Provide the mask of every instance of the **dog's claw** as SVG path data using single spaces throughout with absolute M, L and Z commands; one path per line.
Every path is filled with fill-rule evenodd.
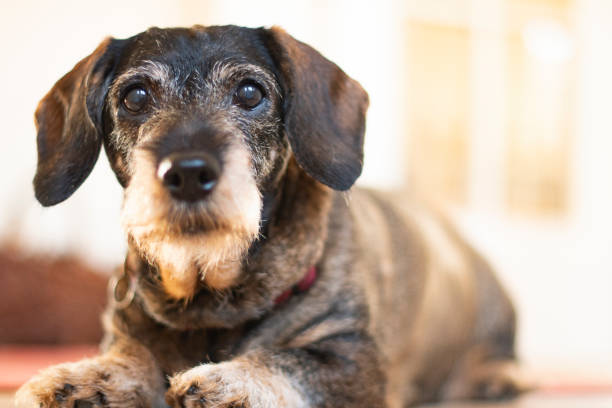
M 90 399 L 76 399 L 71 407 L 76 408 L 92 408 L 96 406 L 103 406 L 107 405 L 106 395 L 99 391 Z M 70 406 L 70 397 L 76 392 L 77 388 L 73 384 L 66 383 L 62 388 L 55 391 L 54 396 L 56 402 L 62 406 L 66 405 Z M 41 408 L 45 405 L 41 402 L 40 406 Z
M 66 383 L 62 388 L 56 391 L 55 390 L 54 396 L 55 400 L 59 403 L 66 401 L 66 399 L 75 391 L 75 387 L 72 384 Z

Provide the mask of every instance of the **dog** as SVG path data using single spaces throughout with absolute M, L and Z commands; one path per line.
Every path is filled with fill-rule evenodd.
M 108 308 L 103 317 L 105 336 L 99 357 L 51 367 L 38 374 L 16 393 L 17 407 L 236 407 L 403 407 L 427 401 L 476 398 L 495 399 L 513 396 L 522 391 L 514 349 L 515 317 L 513 306 L 484 259 L 456 233 L 447 221 L 409 198 L 352 187 L 361 172 L 368 95 L 358 83 L 308 45 L 298 41 L 279 28 L 245 28 L 233 26 L 195 26 L 191 28 L 152 28 L 129 39 L 107 39 L 55 84 L 36 109 L 38 163 L 34 183 L 36 197 L 44 207 L 66 200 L 83 183 L 95 164 L 102 145 L 125 195 L 121 215 L 129 246 L 124 269 L 114 278 Z

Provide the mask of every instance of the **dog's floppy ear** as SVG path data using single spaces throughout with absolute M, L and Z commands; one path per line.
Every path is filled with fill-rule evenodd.
M 71 196 L 91 172 L 98 158 L 102 141 L 102 119 L 104 102 L 119 51 L 121 41 L 107 38 L 97 48 L 93 53 L 79 62 L 71 71 L 61 78 L 40 102 L 35 114 L 35 121 L 37 129 L 38 164 L 34 181 L 35 196 L 42 205 L 47 206 L 55 205 Z
M 270 29 L 263 29 L 266 44 L 279 71 L 284 95 L 284 119 L 290 145 L 299 165 L 312 177 L 336 190 L 347 191 L 361 174 L 363 163 L 363 146 L 365 127 L 365 114 L 369 103 L 367 94 L 358 82 L 349 77 L 336 65 L 324 57 L 310 46 L 296 40 L 277 26 Z

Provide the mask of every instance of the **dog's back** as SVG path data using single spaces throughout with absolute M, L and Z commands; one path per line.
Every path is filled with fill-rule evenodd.
M 390 406 L 402 406 L 404 402 L 411 402 L 447 398 L 488 397 L 490 393 L 511 394 L 519 385 L 514 383 L 508 368 L 514 358 L 514 341 L 515 317 L 513 306 L 485 260 L 463 240 L 446 219 L 436 212 L 421 205 L 408 194 L 388 194 L 355 188 L 350 195 L 350 212 L 353 219 L 359 268 L 355 278 L 361 281 L 369 304 L 371 329 L 387 361 L 388 399 Z M 488 385 L 482 377 L 494 366 L 501 366 L 499 375 L 508 379 L 509 383 Z

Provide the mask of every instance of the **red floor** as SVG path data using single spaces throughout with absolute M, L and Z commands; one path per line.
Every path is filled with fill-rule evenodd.
M 13 391 L 35 374 L 41 369 L 54 364 L 65 362 L 74 361 L 97 354 L 98 350 L 98 345 L 62 346 L 4 346 L 0 345 L 0 391 Z

